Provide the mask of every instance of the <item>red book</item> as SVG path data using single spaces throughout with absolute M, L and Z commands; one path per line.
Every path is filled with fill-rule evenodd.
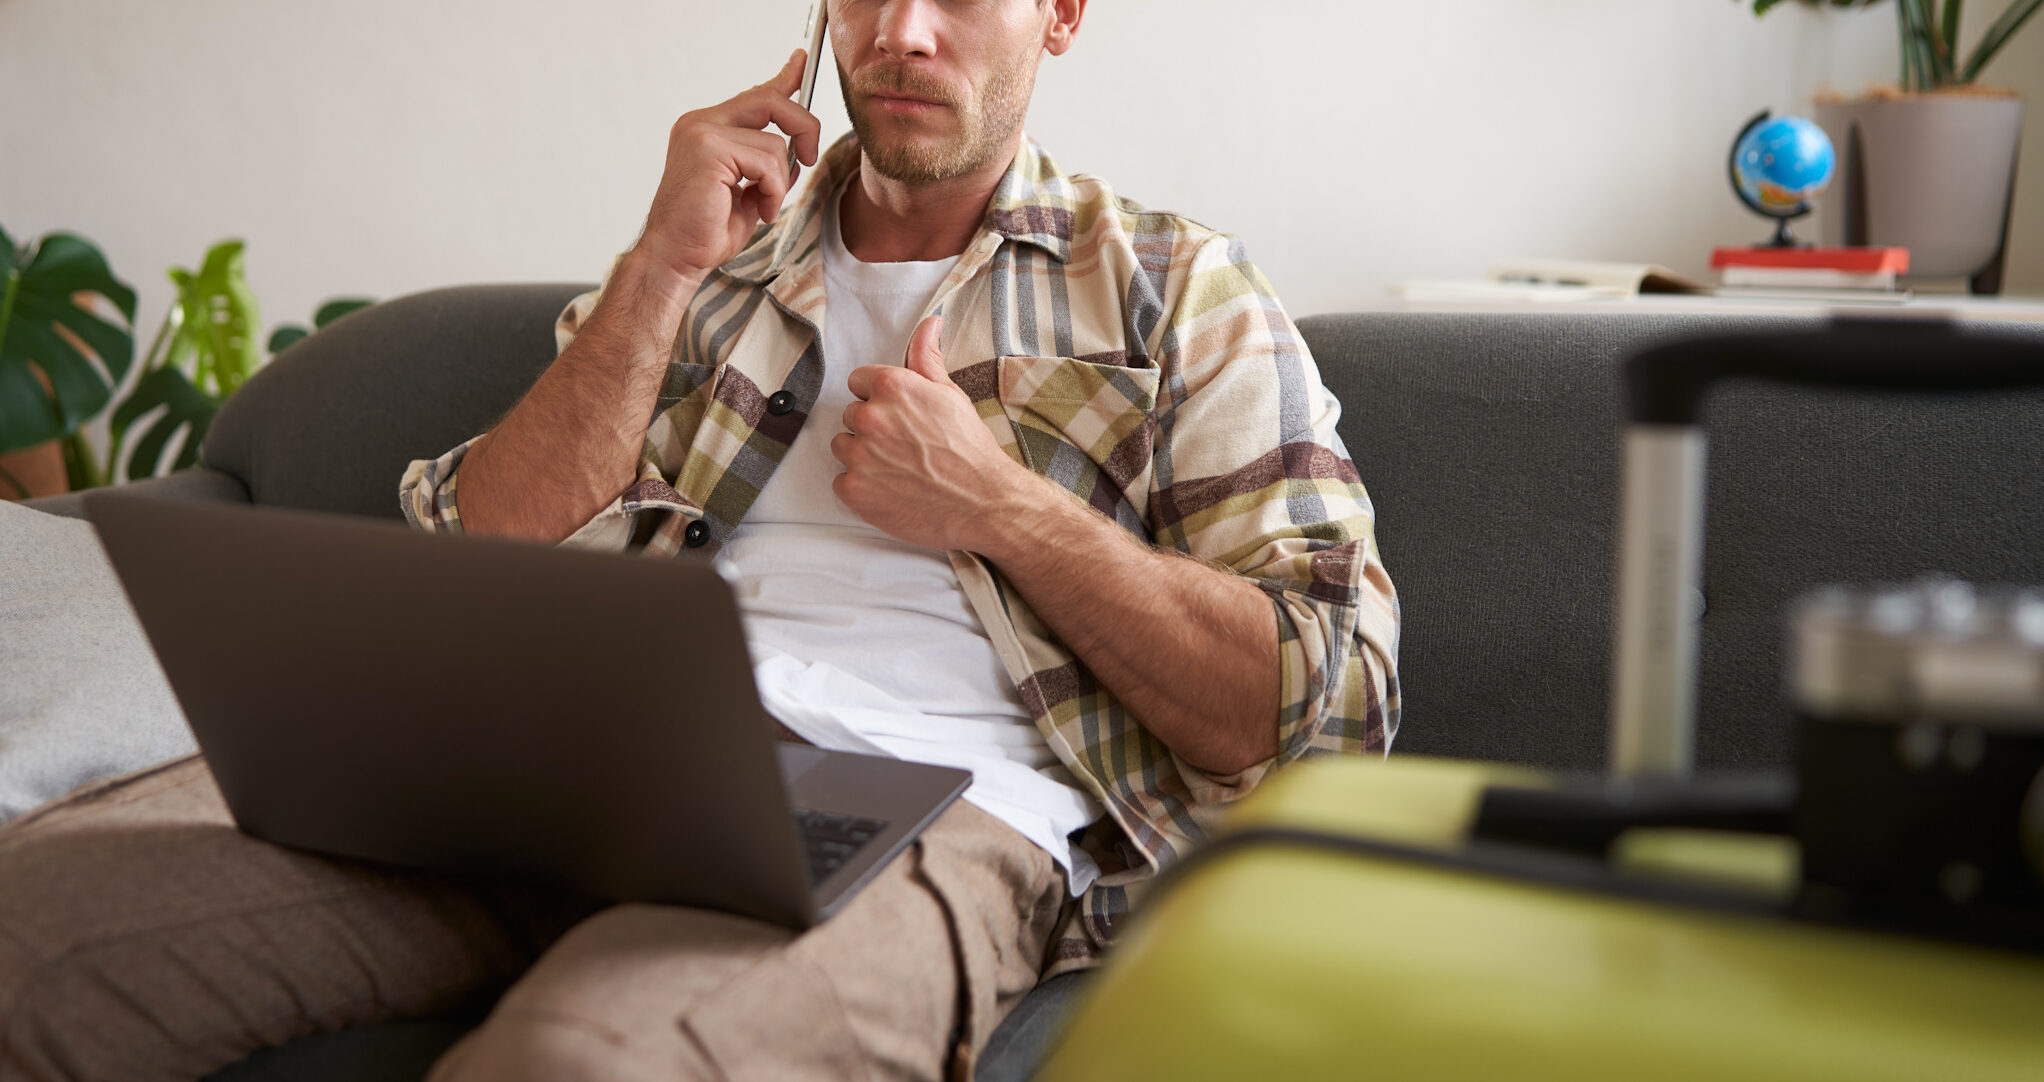
M 1740 267 L 1827 270 L 1857 274 L 1906 273 L 1910 264 L 1907 247 L 1764 247 L 1718 247 L 1713 250 L 1710 266 L 1715 269 Z

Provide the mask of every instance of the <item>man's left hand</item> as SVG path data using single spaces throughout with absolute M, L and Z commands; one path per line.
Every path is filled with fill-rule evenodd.
M 930 548 L 980 550 L 999 508 L 1023 498 L 1038 479 L 1001 449 L 967 394 L 950 379 L 938 344 L 943 317 L 934 315 L 920 323 L 908 348 L 904 366 L 868 365 L 853 370 L 847 386 L 857 399 L 844 410 L 844 431 L 832 437 L 831 452 L 846 468 L 832 483 L 838 498 L 865 521 L 900 540 Z

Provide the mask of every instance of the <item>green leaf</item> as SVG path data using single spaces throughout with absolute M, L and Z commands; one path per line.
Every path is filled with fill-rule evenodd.
M 309 336 L 310 332 L 301 324 L 287 324 L 277 328 L 272 334 L 267 344 L 268 351 L 273 354 L 281 353 L 290 346 Z
M 1897 0 L 1898 17 L 1902 30 L 1903 89 L 1909 91 L 1923 90 L 1932 85 L 1931 72 L 1926 50 L 1925 34 L 1919 19 L 1921 12 L 1914 0 Z
M 131 325 L 135 303 L 133 290 L 112 275 L 102 254 L 88 242 L 71 234 L 56 233 L 44 238 L 32 251 L 17 249 L 6 235 L 5 281 L 0 283 L 0 452 L 19 449 L 71 434 L 105 407 L 114 388 L 132 365 L 134 345 L 131 326 L 115 323 L 101 316 L 91 294 L 111 302 Z
M 178 289 L 178 314 L 161 364 L 184 371 L 196 389 L 223 398 L 238 388 L 260 363 L 257 335 L 258 318 L 255 299 L 247 284 L 242 265 L 243 241 L 229 240 L 212 246 L 197 273 L 174 267 L 168 274 Z
M 184 294 L 197 290 L 192 274 L 181 268 L 174 268 L 167 273 L 178 289 L 179 297 L 166 314 L 165 329 L 167 336 L 161 336 L 161 350 L 152 360 L 145 371 L 160 367 L 172 367 L 190 373 L 203 346 L 200 337 L 187 328 L 190 321 L 189 308 L 204 309 L 203 303 L 185 304 Z
M 49 395 L 56 406 L 62 429 L 57 435 L 66 435 L 76 430 L 106 407 L 112 396 L 112 388 L 99 372 L 73 344 L 57 334 L 51 322 L 37 322 L 31 315 L 25 315 L 16 328 L 15 340 L 33 366 L 41 371 L 50 386 Z
M 323 329 L 331 323 L 355 311 L 372 306 L 376 302 L 369 298 L 334 298 L 321 305 L 314 315 L 314 329 Z
M 105 370 L 108 384 L 118 385 L 125 376 L 133 353 L 133 337 L 129 332 L 98 317 L 96 313 L 76 305 L 68 297 L 60 301 L 36 294 L 24 294 L 17 299 L 17 313 L 36 325 L 62 328 L 70 333 L 64 338 L 68 350 L 90 367 L 97 361 L 97 367 Z M 78 350 L 78 344 L 83 344 L 84 352 Z
M 63 422 L 55 404 L 32 368 L 23 364 L 0 364 L 0 451 L 10 451 L 33 446 L 63 435 Z
M 221 402 L 194 386 L 184 372 L 172 367 L 160 367 L 145 373 L 109 419 L 115 457 L 133 423 L 161 405 L 165 411 L 154 419 L 142 433 L 124 463 L 110 460 L 108 471 L 125 464 L 127 479 L 137 479 L 162 473 L 162 455 L 170 439 L 182 428 L 188 433 L 171 469 L 181 469 L 196 463 L 200 447 Z
M 275 329 L 267 345 L 268 351 L 273 354 L 279 353 L 312 333 L 353 312 L 373 305 L 375 301 L 369 298 L 335 298 L 323 303 L 314 314 L 312 331 L 299 324 L 284 324 Z
M 133 289 L 113 276 L 101 252 L 88 241 L 74 235 L 60 232 L 45 236 L 28 270 L 52 293 L 70 294 L 80 292 L 97 293 L 111 301 L 131 325 L 136 309 L 136 295 Z
M 1932 87 L 1950 86 L 1954 78 L 1953 49 L 1940 27 L 1936 9 L 1936 0 L 1902 0 L 1916 7 L 1915 18 L 1921 50 L 1929 70 Z
M 1971 84 L 1979 75 L 1981 70 L 2000 50 L 2007 42 L 2044 4 L 2044 0 L 2015 0 L 1988 29 L 1958 76 L 1960 83 Z

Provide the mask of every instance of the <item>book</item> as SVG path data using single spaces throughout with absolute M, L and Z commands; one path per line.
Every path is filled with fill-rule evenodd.
M 1726 285 L 1710 290 L 1713 296 L 1728 299 L 1787 301 L 1822 304 L 1867 305 L 1898 305 L 1908 302 L 1915 295 L 1909 289 L 1869 289 L 1851 288 L 1835 289 L 1787 286 L 1748 286 Z
M 1789 288 L 1836 290 L 1852 289 L 1890 291 L 1896 289 L 1897 277 L 1893 270 L 1865 273 L 1815 267 L 1754 267 L 1733 265 L 1725 267 L 1721 274 L 1722 286 L 1729 287 Z
M 1498 261 L 1491 266 L 1488 277 L 1490 282 L 1508 286 L 1549 287 L 1590 291 L 1604 295 L 1631 296 L 1642 294 L 1679 294 L 1708 292 L 1707 286 L 1660 265 L 1578 260 L 1516 258 Z
M 1453 304 L 1502 305 L 1508 306 L 1554 304 L 1599 300 L 1619 300 L 1629 295 L 1614 288 L 1577 285 L 1511 283 L 1473 279 L 1469 280 L 1422 280 L 1391 283 L 1389 289 L 1394 295 L 1408 302 Z
M 1713 250 L 1709 266 L 1721 271 L 1733 268 L 1763 268 L 1779 270 L 1825 270 L 1851 274 L 1905 274 L 1910 266 L 1908 248 L 1891 246 L 1841 247 L 1760 247 L 1718 247 Z
M 1908 248 L 1891 246 L 1819 247 L 1762 247 L 1721 247 L 1713 250 L 1711 266 L 1721 272 L 1720 294 L 1751 296 L 1765 294 L 1807 297 L 1814 300 L 1861 300 L 1874 303 L 1882 298 L 1907 299 L 1908 291 L 1898 290 L 1897 276 L 1909 268 Z

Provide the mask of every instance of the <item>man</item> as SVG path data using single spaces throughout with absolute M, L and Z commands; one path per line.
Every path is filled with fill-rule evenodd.
M 1396 729 L 1396 602 L 1375 550 L 1368 501 L 1334 431 L 1337 412 L 1295 331 L 1233 239 L 1117 199 L 1099 179 L 1063 176 L 1021 130 L 1041 55 L 1069 49 L 1086 0 L 831 0 L 831 33 L 855 134 L 820 157 L 818 121 L 792 102 L 800 55 L 771 82 L 679 119 L 643 234 L 595 294 L 563 314 L 560 357 L 497 427 L 405 475 L 406 512 L 418 526 L 721 560 L 735 575 L 766 705 L 797 739 L 971 768 L 973 788 L 840 914 L 800 937 L 728 916 L 658 906 L 581 907 L 570 901 L 324 861 L 209 832 L 202 864 L 240 890 L 194 881 L 194 853 L 130 852 L 117 840 L 165 823 L 225 822 L 204 766 L 193 760 L 72 797 L 0 836 L 0 877 L 72 873 L 94 845 L 100 863 L 156 863 L 178 883 L 143 933 L 131 913 L 62 922 L 26 963 L 3 960 L 30 920 L 0 893 L 0 1067 L 111 1076 L 140 1062 L 202 1071 L 264 1041 L 443 1007 L 517 978 L 485 1024 L 440 1062 L 435 1078 L 962 1077 L 992 1026 L 1042 976 L 1092 964 L 1152 875 L 1201 839 L 1217 811 L 1281 763 L 1315 751 L 1383 751 Z M 789 205 L 788 146 L 819 174 Z

